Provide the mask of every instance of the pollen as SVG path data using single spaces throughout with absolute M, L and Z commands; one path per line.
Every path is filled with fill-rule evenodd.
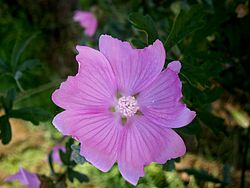
M 136 98 L 133 96 L 123 96 L 118 99 L 118 103 L 116 109 L 119 112 L 124 116 L 126 117 L 130 117 L 136 114 L 139 109 L 139 108 Z

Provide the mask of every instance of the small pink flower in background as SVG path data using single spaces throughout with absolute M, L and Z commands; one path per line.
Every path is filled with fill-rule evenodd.
M 182 127 L 190 123 L 194 118 L 196 114 L 194 111 L 190 111 L 181 100 L 182 96 L 181 90 L 182 86 L 181 82 L 178 76 L 181 66 L 180 61 L 174 61 L 170 63 L 166 69 L 162 71 L 165 61 L 165 50 L 161 41 L 157 40 L 151 45 L 143 49 L 134 49 L 128 42 L 124 42 L 107 35 L 102 35 L 99 40 L 99 47 L 100 51 L 84 46 L 76 46 L 79 53 L 76 58 L 79 64 L 79 69 L 77 74 L 68 78 L 52 96 L 54 103 L 66 110 L 59 114 L 54 118 L 53 123 L 58 130 L 65 135 L 70 135 L 81 142 L 80 154 L 88 161 L 102 171 L 107 172 L 117 162 L 120 171 L 123 177 L 132 184 L 136 185 L 140 177 L 144 175 L 144 166 L 154 162 L 163 164 L 168 160 L 179 157 L 185 154 L 186 150 L 185 144 L 181 138 L 172 128 L 177 128 Z
M 37 175 L 33 173 L 31 173 L 22 168 L 20 168 L 20 170 L 15 174 L 11 176 L 10 176 L 4 180 L 7 182 L 15 181 L 15 180 L 19 181 L 21 185 L 27 185 L 28 188 L 39 188 L 40 186 L 40 181 Z
M 59 152 L 61 149 L 64 153 L 66 151 L 65 147 L 61 145 L 57 145 L 55 146 L 54 146 L 52 150 L 53 152 L 52 156 L 53 162 L 56 162 L 60 164 L 63 162 L 61 161 Z
M 80 25 L 85 29 L 84 32 L 87 36 L 93 36 L 96 30 L 97 26 L 97 20 L 95 16 L 95 15 L 90 12 L 77 10 L 74 15 L 73 20 L 77 22 L 79 22 Z

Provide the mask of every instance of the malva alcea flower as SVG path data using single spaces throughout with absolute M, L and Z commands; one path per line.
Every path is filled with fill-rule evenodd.
M 58 130 L 65 135 L 70 135 L 81 143 L 81 148 L 80 153 L 87 160 L 103 172 L 110 170 L 114 163 L 118 162 L 118 167 L 123 177 L 129 182 L 136 185 L 140 177 L 144 175 L 144 166 L 154 162 L 164 164 L 167 160 L 179 157 L 185 154 L 186 150 L 185 145 L 180 136 L 171 129 L 185 126 L 193 120 L 196 115 L 194 111 L 190 111 L 181 100 L 182 95 L 181 91 L 182 85 L 178 76 L 181 66 L 179 61 L 171 62 L 166 69 L 162 71 L 165 61 L 165 50 L 161 41 L 157 40 L 151 45 L 143 49 L 134 49 L 128 42 L 124 42 L 107 35 L 102 35 L 99 40 L 99 47 L 100 51 L 84 46 L 76 46 L 79 53 L 76 58 L 79 64 L 79 69 L 77 74 L 68 78 L 52 96 L 54 103 L 66 110 L 59 114 L 54 118 L 53 123 Z
M 29 188 L 39 188 L 40 186 L 40 181 L 37 175 L 29 172 L 26 170 L 22 168 L 20 168 L 20 170 L 15 174 L 11 176 L 10 176 L 4 180 L 7 182 L 15 181 L 15 180 L 19 181 L 21 185 L 25 185 Z
M 93 36 L 96 30 L 97 26 L 97 20 L 94 14 L 90 12 L 86 11 L 82 11 L 78 10 L 74 13 L 73 19 L 75 22 L 79 22 L 80 26 L 85 29 L 84 30 L 85 35 L 90 36 L 90 37 Z

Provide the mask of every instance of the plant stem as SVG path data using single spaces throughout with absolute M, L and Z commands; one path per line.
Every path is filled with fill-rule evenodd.
M 27 90 L 17 96 L 17 98 L 14 103 L 17 103 L 31 96 L 39 93 L 52 88 L 56 86 L 61 82 L 63 81 L 61 80 L 55 80 L 55 81 L 45 84 L 33 89 Z
M 17 83 L 18 88 L 22 93 L 25 92 L 25 91 L 21 85 L 18 79 L 14 79 L 16 80 L 16 85 Z
M 247 166 L 247 157 L 249 145 L 250 128 L 250 127 L 248 127 L 247 135 L 246 136 L 245 145 L 243 153 L 243 159 L 242 164 L 241 175 L 240 188 L 244 188 L 245 186 L 245 173 Z

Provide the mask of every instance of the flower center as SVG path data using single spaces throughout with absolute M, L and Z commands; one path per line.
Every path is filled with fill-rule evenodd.
M 136 100 L 134 96 L 123 96 L 118 99 L 118 104 L 116 108 L 116 110 L 120 112 L 123 116 L 128 117 L 129 115 L 129 117 L 134 115 L 139 109 L 139 107 Z

